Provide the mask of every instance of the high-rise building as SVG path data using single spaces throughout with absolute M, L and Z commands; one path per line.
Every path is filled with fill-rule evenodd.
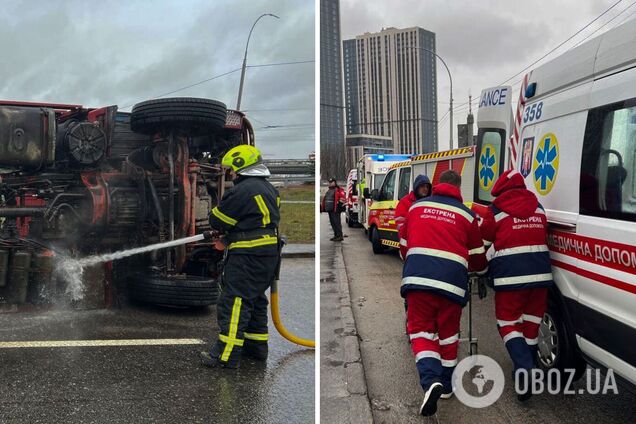
M 344 112 L 343 104 L 342 85 L 341 49 L 339 0 L 320 0 L 320 136 L 321 158 L 321 174 L 323 178 L 334 177 L 343 178 L 346 172 L 345 165 Z
M 362 134 L 391 137 L 393 141 L 395 153 L 421 153 L 437 151 L 438 145 L 437 122 L 436 59 L 433 54 L 423 49 L 435 52 L 435 34 L 418 27 L 404 29 L 388 28 L 376 33 L 367 33 L 343 42 L 345 101 L 347 115 L 346 134 Z

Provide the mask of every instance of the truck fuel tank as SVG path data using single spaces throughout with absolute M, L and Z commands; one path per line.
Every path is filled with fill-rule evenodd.
M 53 163 L 55 158 L 56 123 L 54 110 L 36 107 L 0 106 L 0 167 L 30 170 L 37 170 Z

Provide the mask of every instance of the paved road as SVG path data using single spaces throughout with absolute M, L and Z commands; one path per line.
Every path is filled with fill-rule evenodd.
M 636 415 L 636 395 L 618 388 L 621 394 L 600 396 L 582 395 L 538 395 L 526 404 L 519 404 L 511 388 L 511 365 L 495 327 L 493 292 L 483 301 L 475 300 L 474 327 L 479 338 L 479 353 L 487 355 L 503 365 L 507 380 L 505 393 L 494 405 L 483 409 L 472 409 L 465 406 L 456 399 L 441 401 L 437 416 L 425 419 L 417 415 L 423 394 L 419 384 L 414 362 L 404 331 L 404 315 L 403 302 L 399 295 L 401 264 L 399 257 L 393 254 L 374 255 L 362 229 L 352 229 L 343 243 L 344 260 L 357 331 L 361 340 L 360 345 L 368 394 L 373 410 L 374 423 L 442 422 L 447 423 L 617 423 L 634 423 Z M 467 355 L 467 345 L 460 345 L 460 359 Z M 466 331 L 466 313 L 464 313 L 462 328 L 464 336 Z M 576 383 L 577 390 L 585 385 Z M 322 226 L 328 225 L 323 217 Z
M 289 423 L 314 422 L 315 404 L 314 385 L 315 355 L 313 350 L 305 350 L 282 339 L 270 323 L 270 357 L 265 365 L 246 361 L 239 370 L 208 369 L 199 365 L 197 355 L 206 345 L 195 345 L 28 348 L 0 349 L 0 423 L 183 423 L 187 422 L 260 423 L 282 422 Z M 203 311 L 179 311 L 137 306 L 128 306 L 118 310 L 65 311 L 0 315 L 0 342 L 14 341 L 177 338 L 202 339 L 208 346 L 218 333 L 213 307 Z M 314 338 L 314 258 L 308 259 L 285 259 L 280 287 L 281 315 L 288 329 L 303 337 Z

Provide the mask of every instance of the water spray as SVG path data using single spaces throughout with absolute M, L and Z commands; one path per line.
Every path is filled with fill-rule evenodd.
M 168 248 L 179 246 L 184 244 L 213 239 L 217 234 L 211 231 L 206 231 L 201 234 L 169 241 L 101 255 L 95 255 L 84 258 L 78 259 L 67 257 L 61 257 L 56 266 L 55 273 L 69 283 L 67 290 L 73 300 L 80 300 L 83 296 L 83 287 L 82 282 L 83 272 L 85 267 L 116 260 L 135 255 Z M 293 343 L 306 347 L 315 348 L 315 341 L 301 338 L 296 336 L 287 330 L 282 323 L 280 317 L 278 297 L 278 288 L 280 269 L 282 259 L 279 252 L 279 260 L 275 279 L 272 284 L 270 289 L 271 297 L 271 308 L 272 320 L 277 330 L 281 336 Z

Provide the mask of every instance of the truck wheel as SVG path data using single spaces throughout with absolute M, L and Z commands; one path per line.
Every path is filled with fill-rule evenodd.
M 130 120 L 131 128 L 134 132 L 150 135 L 156 134 L 157 132 L 174 130 L 185 136 L 197 136 L 212 133 L 224 127 L 227 115 L 227 109 L 225 104 L 214 100 L 199 98 L 165 98 L 145 101 L 137 104 L 133 107 Z
M 194 276 L 189 275 L 184 278 L 137 274 L 132 277 L 129 283 L 129 291 L 131 299 L 141 302 L 159 305 L 175 306 L 196 307 L 206 306 L 216 304 L 220 294 L 219 285 L 217 280 L 211 278 Z
M 381 254 L 385 252 L 386 248 L 382 245 L 378 229 L 372 226 L 371 231 L 371 240 L 373 252 L 375 254 Z
M 355 226 L 355 221 L 352 219 L 350 214 L 347 214 L 347 224 L 349 228 L 354 228 Z
M 583 375 L 587 366 L 585 361 L 579 352 L 575 340 L 574 335 L 556 301 L 551 298 L 548 303 L 548 307 L 540 325 L 538 347 L 538 364 L 545 371 L 552 369 L 556 369 L 562 372 L 566 369 L 574 369 L 574 381 L 580 379 Z M 562 375 L 559 382 L 566 384 L 570 375 Z

